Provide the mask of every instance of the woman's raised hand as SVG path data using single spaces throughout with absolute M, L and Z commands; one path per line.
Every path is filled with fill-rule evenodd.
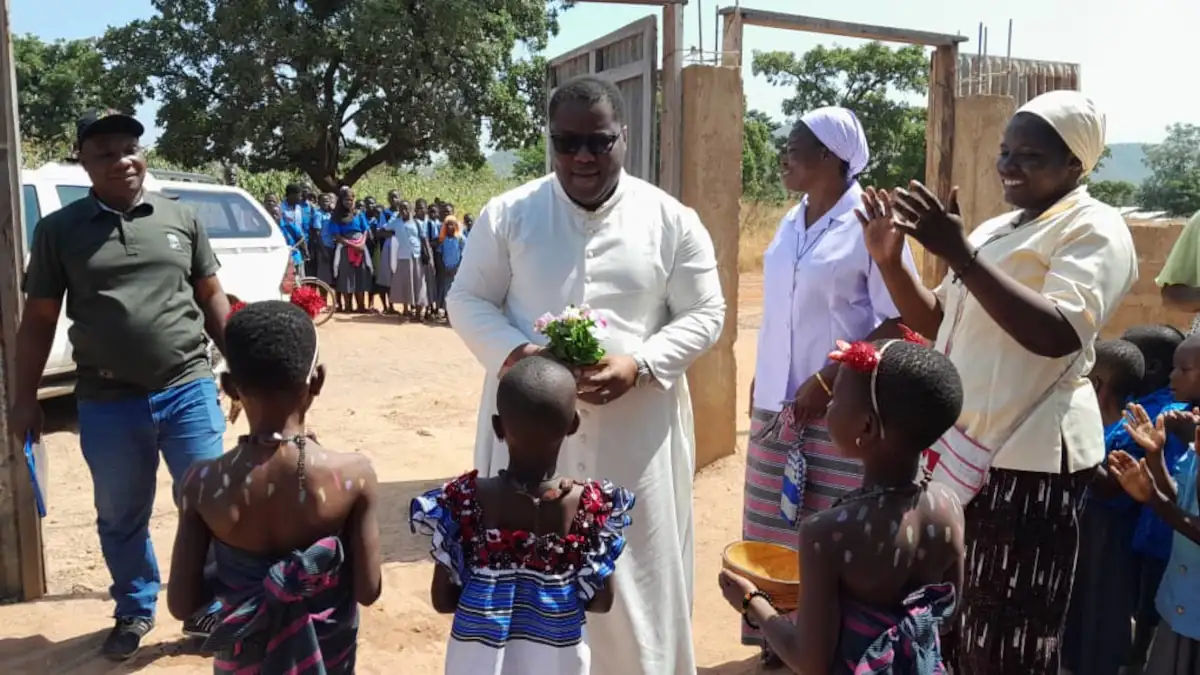
M 869 254 L 880 265 L 901 263 L 907 227 L 897 221 L 893 208 L 891 195 L 887 191 L 879 190 L 873 187 L 869 187 L 863 192 L 861 209 L 855 209 L 855 214 L 864 228 L 864 240 Z

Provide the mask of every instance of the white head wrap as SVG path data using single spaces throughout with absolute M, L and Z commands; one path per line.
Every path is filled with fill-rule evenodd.
M 862 126 L 855 114 L 846 108 L 831 106 L 815 109 L 799 118 L 830 151 L 849 165 L 849 176 L 854 177 L 861 173 L 867 166 L 870 156 L 868 145 Z
M 1090 99 L 1077 91 L 1057 90 L 1039 95 L 1022 106 L 1017 112 L 1033 114 L 1047 121 L 1082 164 L 1084 175 L 1090 173 L 1095 167 L 1105 149 L 1106 122 L 1105 117 Z

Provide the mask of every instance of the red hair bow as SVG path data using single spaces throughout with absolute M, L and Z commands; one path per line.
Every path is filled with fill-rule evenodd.
M 310 287 L 302 286 L 293 291 L 290 296 L 290 301 L 297 306 L 304 310 L 311 318 L 315 319 L 326 307 L 326 303 L 318 291 Z
M 861 341 L 850 343 L 843 340 L 836 341 L 837 349 L 829 354 L 829 358 L 861 373 L 873 373 L 878 367 L 883 350 L 879 349 L 871 342 Z M 899 324 L 903 341 L 928 346 L 929 342 L 903 324 Z M 891 343 L 886 343 L 884 349 Z

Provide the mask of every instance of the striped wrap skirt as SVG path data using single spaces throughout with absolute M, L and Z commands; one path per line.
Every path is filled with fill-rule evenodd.
M 780 544 L 798 551 L 799 543 L 798 526 L 788 522 L 781 509 L 783 479 L 789 452 L 797 447 L 807 460 L 802 501 L 799 510 L 800 518 L 828 509 L 841 496 L 862 486 L 862 463 L 840 453 L 831 441 L 824 419 L 811 421 L 801 430 L 783 426 L 773 438 L 756 441 L 757 433 L 775 417 L 776 413 L 754 407 L 751 416 L 750 440 L 748 445 L 744 492 L 743 525 L 743 540 Z M 749 628 L 742 622 L 742 644 L 762 646 L 764 642 L 759 632 Z

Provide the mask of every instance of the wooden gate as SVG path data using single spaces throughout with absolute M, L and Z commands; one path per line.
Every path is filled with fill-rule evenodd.
M 655 152 L 657 131 L 656 119 L 657 93 L 656 73 L 657 51 L 657 24 L 655 16 L 651 15 L 549 61 L 547 90 L 551 95 L 558 86 L 575 76 L 592 74 L 615 83 L 624 97 L 628 135 L 628 148 L 624 167 L 627 173 L 656 184 L 658 171 Z M 549 143 L 546 167 L 550 168 Z

